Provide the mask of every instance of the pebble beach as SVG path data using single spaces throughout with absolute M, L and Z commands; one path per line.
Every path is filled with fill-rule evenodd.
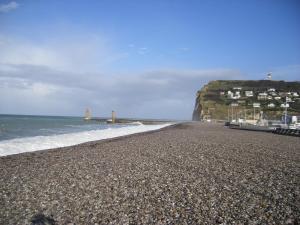
M 222 125 L 196 122 L 173 125 L 159 130 L 61 148 L 0 157 L 0 225 L 55 224 L 59 225 L 120 224 L 279 224 L 300 224 L 300 138 L 269 133 L 229 129 Z

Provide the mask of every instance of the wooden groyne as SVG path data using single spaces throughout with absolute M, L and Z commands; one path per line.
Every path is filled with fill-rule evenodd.
M 229 128 L 234 129 L 244 130 L 255 131 L 268 132 L 272 132 L 273 130 L 272 128 L 264 126 L 249 125 L 237 124 L 229 124 Z
M 300 130 L 298 129 L 290 129 L 280 128 L 276 128 L 276 129 L 272 131 L 272 133 L 277 134 L 284 135 L 295 136 L 300 137 Z
M 229 124 L 228 128 L 235 129 L 253 131 L 268 132 L 281 135 L 295 136 L 300 137 L 300 130 L 298 129 L 279 128 L 277 128 L 265 126 L 249 125 L 237 124 Z

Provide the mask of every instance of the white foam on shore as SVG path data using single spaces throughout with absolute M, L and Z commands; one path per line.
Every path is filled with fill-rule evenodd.
M 146 125 L 132 126 L 117 128 L 110 128 L 99 130 L 85 131 L 83 132 L 64 134 L 48 136 L 37 136 L 33 137 L 21 138 L 14 139 L 2 141 L 0 143 L 0 156 L 22 153 L 23 152 L 30 152 L 39 150 L 43 150 L 74 145 L 86 142 L 99 140 L 117 137 L 131 134 L 155 130 L 168 126 L 173 124 L 162 124 L 158 125 Z

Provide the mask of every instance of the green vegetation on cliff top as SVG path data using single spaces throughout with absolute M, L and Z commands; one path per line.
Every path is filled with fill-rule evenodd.
M 286 97 L 289 105 L 288 109 L 289 115 L 300 115 L 300 82 L 290 82 L 266 80 L 217 80 L 210 82 L 206 85 L 198 92 L 194 111 L 193 115 L 193 119 L 196 120 L 208 118 L 217 119 L 227 119 L 233 110 L 237 117 L 244 117 L 249 118 L 253 117 L 253 103 L 259 103 L 260 107 L 257 112 L 263 111 L 266 118 L 273 119 L 279 119 L 284 110 L 283 104 L 285 105 Z

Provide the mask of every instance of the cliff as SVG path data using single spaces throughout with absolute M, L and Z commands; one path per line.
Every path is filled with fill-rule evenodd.
M 300 82 L 290 82 L 266 80 L 215 80 L 217 81 L 212 81 L 205 85 L 201 90 L 197 92 L 195 106 L 193 114 L 193 120 L 210 119 L 226 120 L 234 117 L 237 118 L 255 118 L 256 114 L 263 113 L 264 117 L 268 119 L 276 119 L 280 118 L 284 111 L 286 106 L 288 106 L 287 110 L 289 115 L 300 115 Z

